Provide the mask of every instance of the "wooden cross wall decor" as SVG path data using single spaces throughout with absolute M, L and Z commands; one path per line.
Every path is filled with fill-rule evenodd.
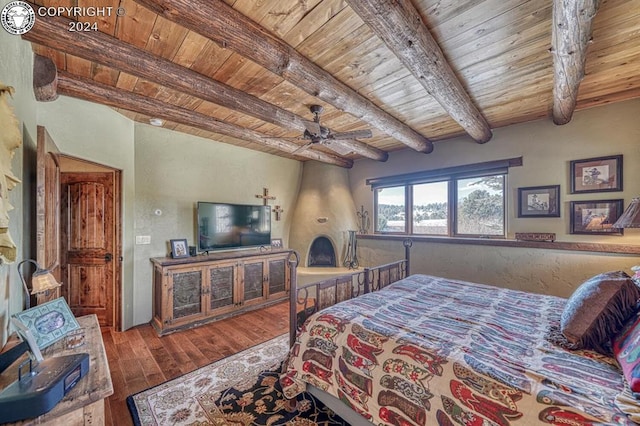
M 263 200 L 263 205 L 268 205 L 268 201 L 270 200 L 274 200 L 277 198 L 274 196 L 269 196 L 269 192 L 268 188 L 263 188 L 263 193 L 262 195 L 258 194 L 255 195 L 256 198 L 262 198 Z
M 275 219 L 276 221 L 280 221 L 280 214 L 284 212 L 284 210 L 278 205 L 276 205 L 274 209 L 271 211 L 275 213 Z

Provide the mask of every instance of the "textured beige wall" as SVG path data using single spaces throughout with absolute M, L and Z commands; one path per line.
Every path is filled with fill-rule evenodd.
M 134 298 L 136 302 L 135 324 L 150 321 L 152 313 L 152 270 L 149 258 L 166 256 L 169 251 L 168 244 L 169 239 L 187 238 L 189 245 L 196 245 L 195 224 L 195 206 L 197 201 L 225 202 L 243 204 L 262 204 L 262 200 L 255 197 L 265 186 L 276 199 L 269 202 L 270 206 L 281 205 L 284 211 L 279 222 L 272 213 L 272 238 L 283 238 L 285 248 L 288 243 L 289 229 L 300 182 L 302 166 L 300 162 L 171 131 L 142 124 L 135 125 L 136 190 L 135 229 L 136 235 L 151 237 L 151 245 L 135 245 L 136 266 Z
M 394 152 L 386 163 L 358 160 L 349 172 L 351 188 L 356 205 L 362 205 L 373 214 L 373 193 L 365 183 L 366 178 L 377 177 L 513 157 L 523 156 L 523 166 L 511 168 L 508 177 L 507 229 L 509 239 L 517 232 L 555 232 L 559 241 L 606 243 L 640 245 L 640 230 L 627 229 L 623 236 L 569 235 L 569 201 L 624 199 L 626 207 L 632 197 L 640 194 L 640 168 L 636 167 L 640 159 L 640 99 L 621 103 L 577 112 L 569 125 L 557 126 L 547 119 L 494 130 L 494 139 L 481 146 L 465 137 L 436 143 L 434 153 L 426 155 L 408 151 Z M 621 269 L 627 270 L 640 262 L 639 257 L 587 253 L 426 243 L 415 242 L 413 250 L 413 272 L 425 273 L 566 296 L 587 277 L 606 270 Z M 615 154 L 624 154 L 623 192 L 607 192 L 575 195 L 570 193 L 568 161 Z M 561 184 L 561 218 L 517 218 L 517 187 L 550 185 Z M 401 244 L 397 242 L 377 242 L 362 239 L 359 243 L 359 257 L 366 265 L 395 259 L 403 253 Z

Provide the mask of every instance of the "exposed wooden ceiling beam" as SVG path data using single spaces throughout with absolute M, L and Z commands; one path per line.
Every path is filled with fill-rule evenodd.
M 347 0 L 350 6 L 377 35 L 417 79 L 430 95 L 434 97 L 451 117 L 478 143 L 484 143 L 491 139 L 492 133 L 489 125 L 485 118 L 477 108 L 450 66 L 440 48 L 424 24 L 419 13 L 409 0 Z
M 596 14 L 599 6 L 600 0 L 553 0 L 552 32 L 552 49 L 554 69 L 554 83 L 552 117 L 554 123 L 560 125 L 568 123 L 571 119 L 576 106 L 579 86 L 584 76 L 585 70 L 586 53 L 591 37 L 591 29 L 592 21 Z
M 120 70 L 190 95 L 246 114 L 288 129 L 297 129 L 302 133 L 306 128 L 304 124 L 307 120 L 284 109 L 160 57 L 128 44 L 101 32 L 84 32 L 80 38 L 73 32 L 68 31 L 69 21 L 65 18 L 44 16 L 38 18 L 33 28 L 22 36 L 27 40 Z M 341 141 L 342 146 L 348 146 L 354 153 L 379 161 L 386 161 L 388 154 L 381 150 L 356 140 Z
M 299 53 L 285 42 L 275 36 L 253 21 L 220 0 L 134 0 L 138 3 L 157 13 L 161 16 L 212 40 L 221 46 L 232 50 L 287 80 L 308 93 L 347 112 L 382 131 L 415 150 L 427 153 L 433 151 L 433 145 L 428 139 L 386 112 Z
M 106 105 L 111 107 L 124 109 L 149 116 L 162 118 L 166 120 L 204 130 L 237 138 L 261 145 L 265 145 L 291 154 L 300 146 L 287 140 L 268 137 L 267 135 L 226 122 L 214 119 L 210 116 L 130 92 L 125 91 L 84 78 L 60 71 L 58 75 L 58 93 L 68 96 Z M 348 168 L 352 167 L 353 161 L 322 152 L 308 149 L 295 155 Z

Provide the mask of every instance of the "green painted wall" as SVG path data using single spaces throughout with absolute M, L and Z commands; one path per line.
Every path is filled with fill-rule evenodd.
M 35 161 L 36 117 L 36 103 L 32 89 L 32 53 L 30 44 L 22 41 L 18 36 L 11 35 L 0 28 L 0 83 L 14 87 L 15 91 L 13 98 L 9 101 L 20 123 L 23 139 L 23 145 L 15 151 L 15 155 L 12 161 L 12 171 L 23 182 L 11 191 L 9 201 L 16 208 L 9 213 L 10 219 L 10 233 L 17 247 L 17 261 L 12 264 L 0 265 L 0 348 L 5 344 L 8 333 L 8 322 L 10 315 L 22 309 L 23 303 L 23 289 L 17 273 L 16 266 L 22 259 L 32 257 L 29 245 L 34 232 L 28 219 L 24 214 L 23 206 L 30 203 L 32 187 L 32 178 L 29 163 Z M 0 0 L 1 9 L 9 0 Z
M 152 313 L 152 269 L 149 258 L 166 256 L 170 251 L 168 244 L 169 240 L 186 238 L 189 245 L 196 245 L 195 206 L 197 201 L 227 202 L 241 204 L 262 204 L 262 200 L 255 197 L 265 186 L 276 199 L 269 202 L 271 206 L 280 205 L 284 210 L 280 221 L 276 221 L 272 212 L 272 238 L 283 238 L 286 248 L 289 235 L 289 229 L 301 177 L 302 163 L 296 161 L 188 135 L 138 123 L 135 127 L 135 174 L 136 188 L 135 233 L 139 236 L 151 236 L 151 245 L 135 245 L 135 281 L 134 298 L 137 302 L 134 319 L 135 324 L 150 321 Z

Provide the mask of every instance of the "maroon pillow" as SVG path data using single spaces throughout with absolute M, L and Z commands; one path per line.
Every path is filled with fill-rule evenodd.
M 626 321 L 636 310 L 636 305 L 640 297 L 640 289 L 624 271 L 615 271 L 597 275 L 584 282 L 570 297 L 561 316 L 560 330 L 572 349 L 591 349 L 610 355 L 610 340 L 622 327 Z

